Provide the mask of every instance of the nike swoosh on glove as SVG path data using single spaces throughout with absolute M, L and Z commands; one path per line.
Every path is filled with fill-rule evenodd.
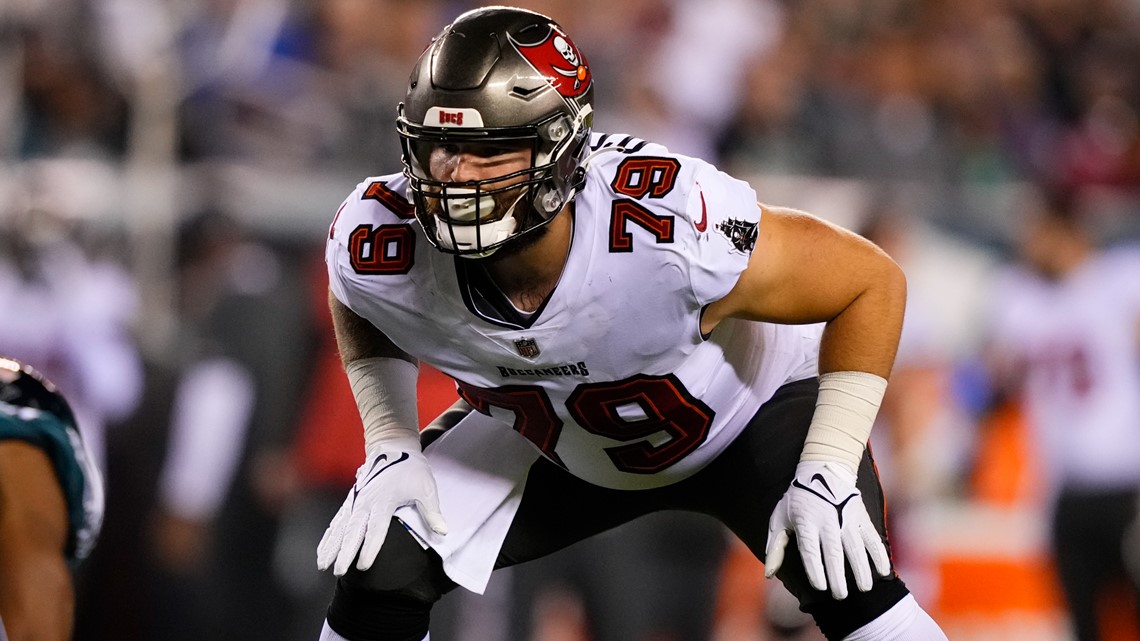
M 447 527 L 440 510 L 437 487 L 429 465 L 422 452 L 380 447 L 357 471 L 355 484 L 325 532 L 317 548 L 317 565 L 320 570 L 327 570 L 331 565 L 336 576 L 344 576 L 359 551 L 356 567 L 363 572 L 371 567 L 385 540 L 394 512 L 400 507 L 413 504 L 433 531 L 442 535 L 447 533 Z
M 883 542 L 872 522 L 856 485 L 856 475 L 845 466 L 836 462 L 804 461 L 799 463 L 791 486 L 778 503 L 770 519 L 766 551 L 766 576 L 771 579 L 781 567 L 790 533 L 794 532 L 809 582 L 817 590 L 829 589 L 836 600 L 843 600 L 848 594 L 844 563 L 845 559 L 852 569 L 857 588 L 866 593 L 873 585 L 869 556 L 878 575 L 887 576 L 891 572 L 889 555 Z

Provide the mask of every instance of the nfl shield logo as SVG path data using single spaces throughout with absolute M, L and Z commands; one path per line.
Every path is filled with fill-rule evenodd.
M 533 359 L 539 355 L 540 351 L 534 339 L 527 338 L 524 338 L 513 341 L 519 354 L 525 358 L 529 359 Z

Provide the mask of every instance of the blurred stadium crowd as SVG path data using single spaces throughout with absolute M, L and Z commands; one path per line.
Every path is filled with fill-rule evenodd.
M 401 170 L 394 118 L 412 64 L 438 27 L 477 3 L 458 0 L 3 0 L 0 17 L 0 352 L 39 367 L 69 395 L 107 473 L 108 505 L 103 538 L 80 578 L 77 638 L 84 640 L 274 639 L 315 641 L 332 584 L 315 570 L 315 545 L 350 483 L 362 451 L 359 422 L 338 362 L 324 303 L 323 242 L 336 205 L 362 178 Z M 891 503 L 897 561 L 951 639 L 1073 639 L 1051 560 L 1046 505 L 1055 489 L 1021 407 L 988 370 L 995 274 L 1025 259 L 1018 244 L 1035 213 L 1062 200 L 1101 248 L 1134 241 L 1140 231 L 1140 2 L 1122 0 L 519 0 L 561 21 L 589 58 L 597 82 L 595 131 L 631 133 L 710 160 L 753 184 L 763 201 L 802 208 L 866 234 L 899 260 L 911 281 L 907 321 L 895 375 L 873 439 Z M 756 567 L 715 524 L 686 516 L 660 515 L 496 580 L 485 598 L 449 594 L 432 637 L 441 640 L 753 640 L 807 638 Z M 1100 602 L 1106 640 L 1140 639 L 1124 591 Z M 427 369 L 421 375 L 421 416 L 428 420 L 455 396 L 444 377 Z

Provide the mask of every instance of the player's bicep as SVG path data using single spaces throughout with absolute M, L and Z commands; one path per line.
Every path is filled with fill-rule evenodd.
M 734 287 L 725 297 L 711 304 L 706 311 L 701 330 L 711 331 L 726 316 L 781 323 L 814 323 L 832 320 L 873 284 L 883 279 L 898 279 L 901 275 L 893 261 L 874 245 L 860 236 L 809 214 L 789 209 L 764 206 L 756 246 L 747 266 Z
M 357 314 L 341 302 L 330 289 L 328 296 L 329 305 L 340 355 L 343 363 L 347 364 L 352 361 L 364 358 L 380 357 L 399 358 L 415 363 L 417 360 L 399 348 L 381 331 L 369 321 Z

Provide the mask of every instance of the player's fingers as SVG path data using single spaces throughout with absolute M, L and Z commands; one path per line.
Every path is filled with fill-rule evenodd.
M 343 576 L 348 570 L 362 543 L 367 527 L 366 515 L 359 514 L 353 516 L 347 523 L 344 536 L 339 549 L 334 566 L 334 575 Z
M 863 592 L 869 591 L 873 583 L 870 563 L 868 559 L 868 551 L 865 546 L 864 541 L 860 533 L 854 530 L 843 532 L 843 548 L 847 561 L 851 567 L 857 589 Z
M 827 590 L 827 583 L 821 551 L 821 544 L 819 531 L 813 528 L 801 528 L 796 529 L 797 542 L 807 577 L 811 586 L 818 590 Z
M 765 557 L 765 577 L 772 578 L 780 568 L 783 562 L 786 547 L 789 541 L 788 531 L 785 529 L 781 529 L 775 532 L 770 531 L 766 546 Z
M 891 564 L 889 554 L 882 539 L 877 531 L 869 521 L 861 527 L 860 531 L 864 544 L 873 564 L 877 574 L 883 577 L 889 576 L 891 572 Z
M 344 524 L 348 515 L 346 508 L 342 506 L 330 523 L 317 547 L 317 555 L 318 569 L 327 570 L 335 560 L 344 536 L 345 530 Z
M 356 565 L 357 570 L 366 571 L 372 566 L 386 538 L 392 520 L 389 512 L 381 510 L 374 510 L 368 520 L 366 528 Z
M 446 535 L 448 531 L 448 527 L 438 506 L 438 502 L 433 495 L 425 500 L 416 500 L 415 503 L 417 509 L 428 525 L 435 533 L 442 535 Z
M 847 589 L 844 560 L 844 547 L 838 528 L 824 530 L 821 534 L 820 549 L 822 550 L 823 564 L 827 582 L 835 599 L 840 600 L 845 599 L 847 595 Z
M 343 537 L 343 530 L 339 528 L 335 528 L 330 525 L 326 530 L 320 542 L 317 547 L 317 565 L 319 570 L 327 570 L 335 560 L 337 551 L 340 543 Z

